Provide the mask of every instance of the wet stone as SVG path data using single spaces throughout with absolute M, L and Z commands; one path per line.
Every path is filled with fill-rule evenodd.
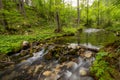
M 79 70 L 79 74 L 82 76 L 87 76 L 88 73 L 87 70 L 88 69 L 82 68 Z
M 41 47 L 34 45 L 36 46 L 31 47 L 32 51 L 32 52 L 36 52 L 37 50 L 41 49 L 43 50 L 39 50 L 41 51 L 37 53 L 33 53 L 33 56 L 32 56 L 26 60 L 22 60 L 21 63 L 25 63 L 21 65 L 20 66 L 18 69 L 20 73 L 19 75 L 24 78 L 23 76 L 25 75 L 25 79 L 26 77 L 30 76 L 35 77 L 35 80 L 36 80 L 39 75 L 40 77 L 40 79 L 38 80 L 79 80 L 79 79 L 83 80 L 79 77 L 84 77 L 89 76 L 89 68 L 91 64 L 92 60 L 92 54 L 94 54 L 90 51 L 86 51 L 86 49 L 75 44 L 69 45 L 69 47 L 64 45 L 61 48 L 61 45 L 59 45 L 53 44 L 52 46 L 50 45 L 45 46 L 41 48 Z M 24 55 L 28 54 L 27 50 L 22 50 L 20 55 Z M 15 76 L 16 74 L 17 73 L 12 74 Z M 87 80 L 87 78 L 82 79 L 85 80 Z M 43 57 L 40 55 L 44 55 Z M 24 71 L 22 74 L 23 69 Z M 43 46 L 40 44 L 39 44 L 39 45 Z M 43 64 L 41 63 L 42 61 L 43 63 Z M 11 74 L 13 72 L 12 70 Z M 60 78 L 62 79 L 57 79 Z M 44 54 L 45 52 L 45 56 Z M 31 79 L 33 79 L 32 77 Z M 43 48 L 45 49 L 42 49 Z M 84 68 L 81 68 L 82 67 Z
M 30 74 L 32 74 L 35 68 L 34 66 L 31 66 L 28 71 L 27 73 Z
M 82 56 L 80 57 L 84 57 L 84 55 L 85 49 L 81 48 L 77 51 L 77 55 Z
M 61 69 L 56 68 L 52 71 L 54 71 L 54 73 L 58 74 L 61 70 Z
M 72 72 L 73 72 L 78 68 L 78 64 L 76 62 L 72 62 L 72 61 L 66 64 L 68 70 Z
M 20 55 L 20 56 L 24 56 L 30 53 L 29 52 L 28 50 L 21 50 Z
M 47 71 L 43 72 L 43 75 L 47 77 L 50 76 L 51 76 L 52 72 L 53 71 Z
M 75 49 L 78 47 L 78 44 L 70 44 L 69 43 L 68 48 Z
M 87 58 L 91 58 L 93 53 L 90 51 L 86 51 L 84 54 L 85 57 Z
M 35 67 L 34 74 L 35 75 L 39 70 L 39 69 L 43 68 L 43 65 L 38 65 Z
M 63 56 L 61 57 L 59 62 L 61 63 L 67 61 L 67 57 Z
M 48 60 L 52 59 L 53 55 L 52 57 L 52 53 L 48 52 L 50 53 L 48 53 L 43 57 L 47 60 Z
M 24 49 L 28 49 L 30 47 L 30 43 L 27 41 L 23 41 L 22 44 L 22 48 Z

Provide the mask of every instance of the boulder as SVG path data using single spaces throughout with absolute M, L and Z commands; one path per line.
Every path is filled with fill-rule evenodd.
M 22 48 L 24 49 L 28 49 L 30 47 L 30 43 L 27 41 L 23 41 L 22 44 Z
M 76 70 L 78 66 L 77 63 L 76 63 L 72 61 L 71 61 L 66 64 L 67 68 L 71 70 L 72 72 Z
M 77 49 L 78 45 L 79 44 L 77 44 L 71 43 L 73 44 L 69 44 L 68 47 L 68 48 Z

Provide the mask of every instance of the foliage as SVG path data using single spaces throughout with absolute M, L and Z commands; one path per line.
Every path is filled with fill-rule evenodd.
M 75 32 L 76 30 L 77 29 L 70 27 L 72 28 L 67 29 L 69 28 L 64 28 L 64 32 L 62 34 L 60 33 L 58 34 L 54 33 L 54 29 L 56 28 L 49 27 L 45 27 L 47 26 L 43 27 L 39 29 L 36 27 L 35 29 L 35 26 L 32 30 L 34 31 L 31 33 L 27 33 L 29 34 L 24 33 L 24 35 L 0 35 L 0 53 L 2 53 L 6 54 L 10 52 L 17 52 L 21 47 L 22 42 L 26 40 L 31 42 L 35 41 L 39 41 L 49 38 L 57 36 L 59 36 L 63 35 L 67 33 Z
M 0 18 L 2 17 L 1 13 L 4 13 L 6 17 L 5 17 L 9 25 L 9 28 L 16 28 L 17 25 L 24 25 L 25 28 L 27 26 L 23 24 L 26 23 L 28 24 L 26 25 L 35 25 L 37 24 L 35 23 L 40 23 L 36 25 L 38 25 L 50 24 L 50 25 L 54 23 L 55 25 L 55 12 L 58 11 L 60 12 L 60 20 L 61 26 L 76 26 L 77 22 L 77 14 L 76 7 L 74 7 L 70 4 L 67 4 L 63 2 L 65 0 L 58 0 L 60 1 L 52 0 L 32 0 L 32 4 L 31 6 L 25 5 L 25 9 L 26 17 L 23 16 L 17 8 L 18 6 L 17 7 L 18 2 L 16 3 L 13 1 L 3 1 L 4 9 L 2 10 L 0 10 Z M 88 15 L 89 17 L 88 19 L 89 23 L 89 27 L 104 28 L 116 28 L 116 26 L 120 26 L 119 22 L 120 14 L 119 15 L 120 9 L 119 11 L 120 5 L 117 3 L 120 1 L 113 0 L 107 1 L 109 0 L 99 0 L 99 6 L 98 4 L 98 0 L 95 0 L 92 5 L 89 5 Z M 86 23 L 87 14 L 86 10 L 87 8 L 86 3 L 87 5 L 87 0 L 83 0 L 81 4 L 80 2 L 80 23 L 81 25 L 85 25 Z M 98 22 L 98 16 L 101 25 L 98 26 L 97 24 Z M 0 24 L 1 26 L 3 25 L 1 24 Z
M 94 75 L 95 73 L 95 75 L 98 79 L 99 80 L 113 80 L 113 79 L 109 73 L 109 71 L 113 70 L 109 67 L 109 64 L 105 59 L 106 56 L 107 58 L 108 54 L 107 52 L 99 52 L 98 54 L 97 52 L 96 59 L 94 62 L 92 68 L 91 66 L 91 71 Z

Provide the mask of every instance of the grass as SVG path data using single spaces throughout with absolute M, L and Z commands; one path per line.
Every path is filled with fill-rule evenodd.
M 65 28 L 67 27 L 63 28 L 64 32 L 60 33 L 54 33 L 55 28 L 45 27 L 39 28 L 41 27 L 38 27 L 33 29 L 32 28 L 33 32 L 31 34 L 27 35 L 0 35 L 0 53 L 2 54 L 6 54 L 10 52 L 14 52 L 18 51 L 21 47 L 22 42 L 26 40 L 30 42 L 35 41 L 41 40 L 45 40 L 45 39 L 57 36 L 62 36 L 63 34 L 70 33 L 74 33 L 76 30 L 77 29 L 72 27 L 68 28 Z

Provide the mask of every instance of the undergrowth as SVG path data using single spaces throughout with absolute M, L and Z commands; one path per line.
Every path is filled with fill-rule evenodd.
M 24 35 L 0 35 L 0 53 L 5 54 L 9 53 L 10 52 L 14 52 L 18 51 L 21 47 L 22 42 L 25 41 L 33 42 L 34 41 L 41 41 L 46 39 L 49 38 L 57 36 L 61 36 L 68 33 L 74 33 L 76 30 L 77 29 L 72 27 L 68 28 L 63 28 L 64 32 L 60 33 L 54 33 L 55 27 L 40 27 L 42 28 L 36 27 L 38 28 L 34 28 L 33 27 L 32 32 L 29 33 L 29 32 L 24 33 Z

